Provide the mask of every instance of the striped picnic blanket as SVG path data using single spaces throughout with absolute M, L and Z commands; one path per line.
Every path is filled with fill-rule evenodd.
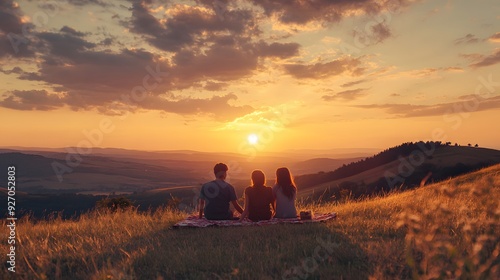
M 336 218 L 338 216 L 334 211 L 333 213 L 319 214 L 315 214 L 311 220 L 302 220 L 299 218 L 285 219 L 273 218 L 269 220 L 265 220 L 256 222 L 253 222 L 247 219 L 243 221 L 233 220 L 208 220 L 204 218 L 200 219 L 196 216 L 190 216 L 174 225 L 173 228 L 194 228 L 217 227 L 246 226 L 261 226 L 265 225 L 286 224 L 299 224 L 319 222 L 325 222 Z

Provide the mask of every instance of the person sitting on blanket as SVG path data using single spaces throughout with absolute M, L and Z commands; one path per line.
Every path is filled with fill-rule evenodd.
M 276 212 L 274 218 L 297 218 L 297 211 L 295 206 L 295 202 L 297 193 L 297 189 L 293 181 L 292 176 L 288 168 L 284 167 L 277 169 L 276 174 L 276 184 L 273 186 L 272 191 L 275 203 Z
M 247 217 L 254 222 L 262 220 L 267 220 L 271 219 L 274 211 L 274 204 L 274 200 L 272 192 L 272 188 L 265 186 L 265 174 L 260 170 L 254 170 L 251 176 L 252 186 L 246 188 L 244 193 L 245 199 L 245 207 L 244 211 L 241 216 L 240 221 L 241 221 Z M 273 209 L 271 212 L 271 206 Z
M 233 218 L 233 213 L 229 208 L 230 201 L 234 207 L 240 214 L 244 211 L 238 203 L 234 187 L 225 181 L 228 169 L 227 165 L 223 163 L 217 163 L 214 167 L 215 180 L 205 183 L 201 189 L 199 199 L 199 218 L 201 219 L 204 213 L 207 220 L 227 220 L 236 219 L 238 218 Z

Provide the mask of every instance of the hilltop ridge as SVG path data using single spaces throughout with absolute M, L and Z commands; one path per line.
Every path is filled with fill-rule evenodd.
M 449 143 L 435 142 L 421 142 L 408 142 L 385 150 L 373 156 L 346 164 L 333 171 L 297 176 L 295 180 L 302 190 L 301 197 L 311 196 L 315 200 L 324 191 L 327 197 L 338 197 L 343 190 L 348 191 L 355 197 L 365 196 L 393 190 L 397 188 L 409 189 L 420 185 L 423 179 L 428 176 L 427 181 L 436 182 L 485 167 L 500 163 L 500 151 L 492 149 L 475 147 L 453 146 Z

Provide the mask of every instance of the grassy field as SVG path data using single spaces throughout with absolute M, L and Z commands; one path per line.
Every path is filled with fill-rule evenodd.
M 81 216 L 78 221 L 55 220 L 39 222 L 24 220 L 17 223 L 16 272 L 10 274 L 5 266 L 0 279 L 413 279 L 500 279 L 500 164 L 479 171 L 415 190 L 392 194 L 363 201 L 346 201 L 340 204 L 301 205 L 301 208 L 312 209 L 316 212 L 337 212 L 339 219 L 321 224 L 281 225 L 258 227 L 190 229 L 172 230 L 171 226 L 187 214 L 164 209 L 153 213 L 137 213 L 132 211 L 121 213 L 94 213 Z M 4 264 L 8 251 L 6 223 L 3 219 L 0 243 Z

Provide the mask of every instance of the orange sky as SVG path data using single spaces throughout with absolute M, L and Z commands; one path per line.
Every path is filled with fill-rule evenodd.
M 146 150 L 166 150 L 183 149 L 247 153 L 293 149 L 370 148 L 382 149 L 409 141 L 440 140 L 500 149 L 500 133 L 495 122 L 500 116 L 500 21 L 498 1 L 358 1 L 354 4 L 348 1 L 232 1 L 227 4 L 222 0 L 176 1 L 167 5 L 154 1 L 59 1 L 41 3 L 34 1 L 7 1 L 0 11 L 0 80 L 1 146 L 55 147 L 82 146 L 115 147 Z M 249 134 L 256 134 L 260 141 L 253 145 L 247 141 Z

